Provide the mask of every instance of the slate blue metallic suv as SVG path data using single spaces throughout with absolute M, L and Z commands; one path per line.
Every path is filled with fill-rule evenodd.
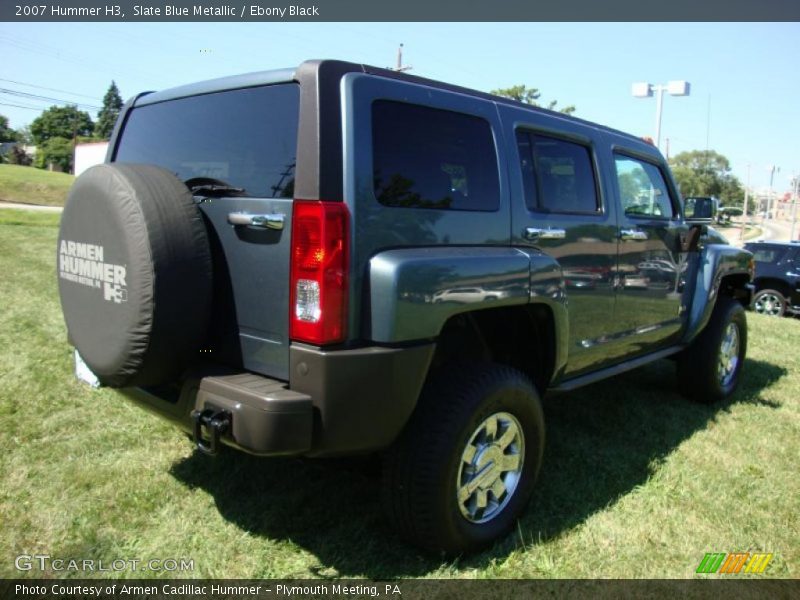
M 363 65 L 311 60 L 296 68 L 235 76 L 137 96 L 124 107 L 111 139 L 107 162 L 79 176 L 69 196 L 60 229 L 58 283 L 78 375 L 94 384 L 119 388 L 123 395 L 188 430 L 200 451 L 214 455 L 223 444 L 258 455 L 325 456 L 382 452 L 386 514 L 406 537 L 425 548 L 455 553 L 482 547 L 510 531 L 529 499 L 543 459 L 545 427 L 540 398 L 549 390 L 570 390 L 667 356 L 676 357 L 680 390 L 703 403 L 732 395 L 739 381 L 748 341 L 744 307 L 751 303 L 752 254 L 728 245 L 709 225 L 714 207 L 692 205 L 699 218 L 686 214 L 666 162 L 656 148 L 639 139 L 599 125 L 479 92 Z

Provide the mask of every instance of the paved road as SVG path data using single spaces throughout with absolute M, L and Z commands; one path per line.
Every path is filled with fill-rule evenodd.
M 62 212 L 63 208 L 59 207 L 17 203 L 2 201 L 0 201 L 0 209 L 5 208 L 19 209 L 40 211 L 49 212 Z
M 764 234 L 761 239 L 768 241 L 781 241 L 783 242 L 790 241 L 791 225 L 791 221 L 779 220 L 768 220 L 764 224 Z M 794 234 L 796 240 L 798 237 L 798 227 L 796 227 Z

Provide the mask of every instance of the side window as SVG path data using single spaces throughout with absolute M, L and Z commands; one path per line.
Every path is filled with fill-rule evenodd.
M 494 211 L 499 208 L 500 195 L 496 148 L 489 123 L 483 119 L 461 113 L 398 102 L 379 100 L 372 104 L 372 127 L 374 192 L 379 202 L 387 206 L 463 210 Z
M 520 165 L 525 188 L 526 202 L 529 210 L 556 213 L 597 213 L 600 209 L 597 187 L 589 148 L 576 143 L 531 133 L 517 131 L 517 141 L 520 158 Z
M 771 263 L 777 263 L 782 257 L 783 252 L 781 250 L 774 248 L 761 248 L 754 251 L 754 259 L 756 262 Z
M 621 204 L 625 215 L 629 217 L 671 219 L 675 214 L 666 183 L 660 170 L 656 165 L 627 156 L 617 155 L 615 159 L 615 165 Z

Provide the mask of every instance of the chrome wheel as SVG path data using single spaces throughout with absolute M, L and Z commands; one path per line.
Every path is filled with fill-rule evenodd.
M 776 294 L 771 292 L 768 292 L 758 295 L 754 303 L 754 308 L 757 313 L 773 316 L 780 316 L 783 312 L 784 306 L 783 299 Z
M 519 421 L 512 414 L 500 412 L 490 416 L 481 423 L 472 434 L 462 454 L 457 476 L 456 487 L 457 502 L 463 517 L 473 523 L 485 523 L 500 514 L 513 495 L 521 479 L 524 459 L 524 435 Z
M 727 326 L 724 333 L 720 349 L 718 369 L 718 376 L 720 384 L 724 387 L 729 385 L 736 373 L 739 362 L 739 330 L 737 324 L 730 322 Z

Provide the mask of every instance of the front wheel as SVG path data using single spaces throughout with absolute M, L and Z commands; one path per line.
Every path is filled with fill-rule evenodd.
M 544 419 L 538 395 L 531 381 L 518 371 L 502 365 L 484 364 L 467 367 L 452 367 L 443 371 L 426 384 L 418 406 L 405 431 L 386 455 L 384 463 L 384 505 L 389 518 L 405 537 L 426 549 L 454 554 L 477 549 L 508 533 L 527 504 L 541 464 L 544 445 Z
M 779 291 L 771 289 L 763 289 L 756 293 L 753 302 L 753 307 L 756 312 L 760 314 L 764 314 L 770 316 L 783 316 L 786 309 L 786 298 Z
M 721 296 L 718 299 L 709 322 L 704 330 L 678 358 L 678 373 L 679 385 L 683 394 L 696 401 L 709 404 L 729 397 L 735 390 L 739 383 L 741 371 L 746 356 L 747 338 L 747 328 L 745 311 L 741 304 L 732 298 Z

